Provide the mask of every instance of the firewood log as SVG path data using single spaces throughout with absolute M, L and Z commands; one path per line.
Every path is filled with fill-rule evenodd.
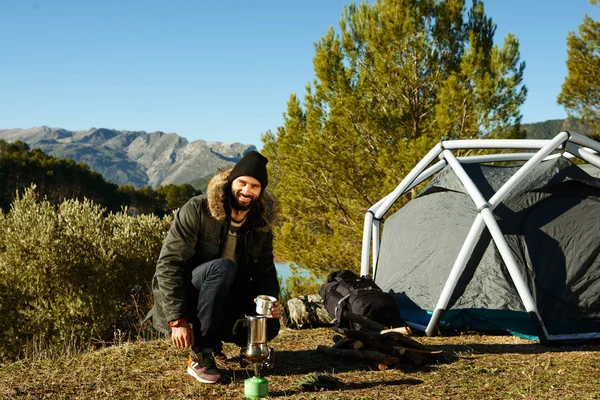
M 342 318 L 361 324 L 362 326 L 371 330 L 379 331 L 382 334 L 389 332 L 395 332 L 400 333 L 406 335 L 412 334 L 411 328 L 407 327 L 399 327 L 391 328 L 384 325 L 378 322 L 356 314 L 352 313 L 348 311 L 343 311 Z
M 389 365 L 384 363 L 380 363 L 379 365 L 378 363 L 378 370 L 383 371 L 387 370 L 389 367 Z
M 412 352 L 411 349 L 401 348 L 397 348 L 399 349 L 394 348 L 394 355 L 399 354 L 401 354 L 402 358 L 409 361 L 411 363 L 417 365 L 422 365 L 425 361 L 426 358 L 424 354 L 416 352 Z
M 327 346 L 319 345 L 317 347 L 317 351 L 330 355 L 342 357 L 366 360 L 393 365 L 397 364 L 400 361 L 399 358 L 373 350 L 364 350 L 342 349 L 335 349 Z
M 396 342 L 395 346 L 399 346 L 427 351 L 433 351 L 435 350 L 417 341 L 410 338 L 410 337 L 400 334 L 396 332 L 389 332 L 380 336 L 387 336 L 391 338 L 395 342 Z
M 392 352 L 392 345 L 390 341 L 386 340 L 380 336 L 374 336 L 370 335 L 366 332 L 357 330 L 343 329 L 343 333 L 350 339 L 358 340 L 364 343 L 368 346 L 380 352 L 388 354 Z
M 382 330 L 378 333 L 383 334 L 385 334 L 391 332 L 395 332 L 399 333 L 403 335 L 409 335 L 413 333 L 409 327 L 397 327 L 399 328 L 394 328 Z
M 416 349 L 408 348 L 400 346 L 394 346 L 393 348 L 395 352 L 402 351 L 401 354 L 403 354 L 406 352 L 417 353 L 422 354 L 425 356 L 433 357 L 434 358 L 438 358 L 443 355 L 443 350 L 431 350 L 431 351 Z
M 358 340 L 357 340 L 352 344 L 353 349 L 358 350 L 362 349 L 366 346 L 365 345 L 362 341 Z
M 352 348 L 354 341 L 353 339 L 343 338 L 342 339 L 337 341 L 332 347 L 335 348 L 343 349 L 344 348 Z

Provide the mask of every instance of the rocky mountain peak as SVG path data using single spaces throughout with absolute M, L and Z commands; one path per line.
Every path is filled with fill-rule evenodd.
M 10 142 L 20 140 L 26 143 L 32 148 L 39 148 L 48 154 L 61 158 L 69 158 L 87 163 L 92 169 L 102 174 L 104 178 L 119 185 L 130 184 L 136 187 L 148 186 L 155 187 L 161 185 L 190 183 L 199 189 L 217 170 L 233 166 L 246 152 L 257 149 L 254 145 L 198 140 L 190 142 L 174 133 L 116 130 L 104 128 L 93 128 L 77 131 L 42 126 L 26 129 L 0 129 L 0 139 Z

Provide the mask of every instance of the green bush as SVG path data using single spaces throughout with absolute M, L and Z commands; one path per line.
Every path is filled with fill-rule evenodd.
M 159 218 L 151 215 L 128 216 L 125 211 L 105 216 L 105 209 L 89 201 L 67 200 L 55 207 L 47 200 L 38 198 L 34 186 L 15 199 L 9 211 L 5 214 L 0 212 L 0 322 L 3 332 L 0 336 L 0 359 L 12 359 L 22 354 L 26 345 L 33 343 L 44 343 L 48 348 L 73 345 L 79 348 L 87 348 L 93 340 L 108 340 L 117 329 L 124 330 L 136 323 L 139 316 L 147 310 L 150 282 L 162 243 L 172 217 Z M 139 304 L 133 304 L 140 292 L 144 300 Z

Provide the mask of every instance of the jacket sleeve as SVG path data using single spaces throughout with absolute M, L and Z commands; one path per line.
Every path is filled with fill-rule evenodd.
M 162 295 L 164 313 L 167 321 L 171 321 L 186 316 L 187 312 L 186 303 L 186 291 L 184 279 L 186 262 L 193 257 L 202 216 L 197 202 L 190 200 L 178 211 L 168 232 L 159 256 L 156 273 L 159 290 Z
M 257 273 L 254 278 L 255 287 L 258 292 L 257 294 L 264 294 L 279 298 L 280 293 L 280 289 L 273 257 L 273 237 L 272 232 L 268 232 L 263 245 L 257 264 Z

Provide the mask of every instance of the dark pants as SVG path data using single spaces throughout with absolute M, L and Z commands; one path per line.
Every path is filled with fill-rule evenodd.
M 228 259 L 220 258 L 201 264 L 192 271 L 188 293 L 188 303 L 190 307 L 190 315 L 194 316 L 191 320 L 195 337 L 193 350 L 197 352 L 206 349 L 212 349 L 212 351 L 222 351 L 222 341 L 236 344 L 241 347 L 246 346 L 248 334 L 246 328 L 241 329 L 234 335 L 232 331 L 236 321 L 248 315 L 256 315 L 253 299 L 261 293 L 254 293 L 246 288 L 239 288 L 234 285 L 236 274 L 236 264 Z M 277 336 L 280 328 L 280 323 L 278 319 L 267 319 L 267 336 L 269 341 Z M 251 281 L 245 284 L 250 285 Z

